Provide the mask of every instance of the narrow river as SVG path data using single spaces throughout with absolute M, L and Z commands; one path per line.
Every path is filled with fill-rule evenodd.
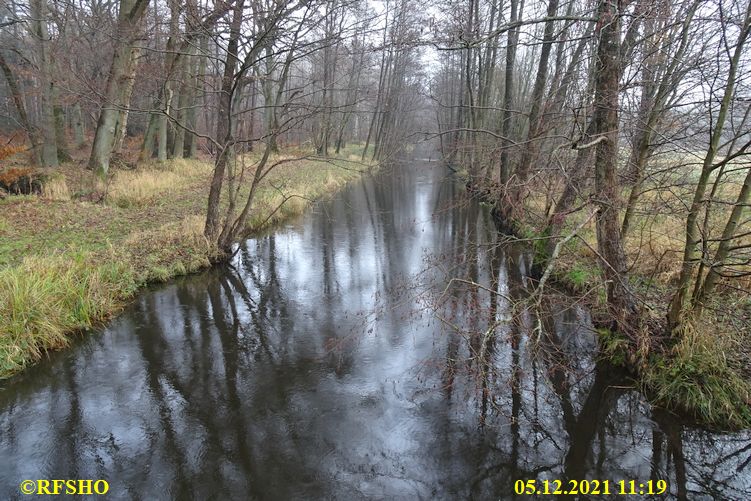
M 0 499 L 24 499 L 18 485 L 25 479 L 106 479 L 110 486 L 106 499 L 246 499 L 301 500 L 326 499 L 513 499 L 516 480 L 588 480 L 609 481 L 611 495 L 581 496 L 590 499 L 619 498 L 620 483 L 666 480 L 666 498 L 751 500 L 751 437 L 749 433 L 718 434 L 683 426 L 675 417 L 653 411 L 618 372 L 595 361 L 596 346 L 586 312 L 565 298 L 546 298 L 537 314 L 512 305 L 529 290 L 530 251 L 498 243 L 486 210 L 464 200 L 460 184 L 435 162 L 415 160 L 353 185 L 283 228 L 245 243 L 233 264 L 148 290 L 107 326 L 0 387 Z

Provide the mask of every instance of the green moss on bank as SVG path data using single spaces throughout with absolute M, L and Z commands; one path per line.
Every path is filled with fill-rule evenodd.
M 212 250 L 203 237 L 203 223 L 212 164 L 196 160 L 175 160 L 161 165 L 153 164 L 131 171 L 116 172 L 108 187 L 108 196 L 104 204 L 81 201 L 92 191 L 91 173 L 72 166 L 63 167 L 51 186 L 45 188 L 45 196 L 8 197 L 0 202 L 0 379 L 7 378 L 42 358 L 47 350 L 56 350 L 69 345 L 71 333 L 85 330 L 113 315 L 142 286 L 200 270 L 208 266 Z M 272 172 L 259 189 L 249 226 L 257 231 L 262 223 L 269 226 L 303 212 L 311 201 L 336 191 L 348 182 L 359 177 L 365 167 L 347 161 L 359 157 L 357 145 L 346 149 L 339 158 L 325 162 L 307 159 L 286 163 Z M 288 196 L 293 197 L 269 218 L 272 211 Z M 71 200 L 70 193 L 85 195 L 81 200 Z

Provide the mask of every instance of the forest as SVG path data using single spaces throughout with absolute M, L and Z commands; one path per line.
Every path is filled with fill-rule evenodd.
M 491 354 L 488 342 L 525 328 L 534 347 L 550 336 L 546 313 L 560 296 L 585 310 L 597 345 L 586 354 L 620 369 L 649 404 L 704 429 L 735 431 L 751 429 L 751 34 L 751 0 L 117 0 L 0 0 L 0 380 L 10 381 L 77 343 L 77 333 L 96 331 L 138 299 L 145 287 L 206 270 L 253 266 L 246 246 L 292 226 L 319 204 L 372 179 L 394 178 L 436 164 L 462 191 L 455 199 L 429 209 L 435 219 L 447 211 L 476 209 L 493 221 L 492 242 L 486 243 L 464 224 L 465 237 L 484 250 L 460 254 L 457 260 L 498 267 L 490 249 L 526 249 L 523 295 L 511 298 L 498 277 L 485 285 L 470 270 L 450 279 L 444 293 L 459 283 L 472 304 L 456 315 L 488 317 L 488 325 L 470 327 L 440 314 L 438 322 L 470 339 L 466 364 L 480 366 L 483 393 Z M 401 191 L 387 204 L 363 187 L 369 218 L 360 222 L 367 226 L 401 203 Z M 395 242 L 370 261 L 400 259 L 406 262 L 446 251 L 434 245 L 395 254 Z M 255 297 L 235 277 L 224 286 L 227 295 Z M 373 296 L 394 294 L 385 271 Z M 268 298 L 246 299 L 245 304 L 281 301 L 273 291 Z M 324 283 L 323 295 L 344 286 Z M 435 258 L 442 273 L 453 265 Z M 324 239 L 332 229 L 313 227 Z M 422 203 L 415 184 L 414 204 Z M 235 324 L 242 323 L 233 302 Z

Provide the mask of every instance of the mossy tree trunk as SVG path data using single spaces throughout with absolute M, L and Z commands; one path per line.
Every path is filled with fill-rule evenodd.
M 621 236 L 619 211 L 620 205 L 620 193 L 617 175 L 619 84 L 622 73 L 622 62 L 620 58 L 620 23 L 623 0 L 601 0 L 598 9 L 598 24 L 600 29 L 595 70 L 595 93 L 594 120 L 596 133 L 601 139 L 596 148 L 595 159 L 595 202 L 598 208 L 596 223 L 597 243 L 601 261 L 600 265 L 606 282 L 607 302 L 609 311 L 618 329 L 626 333 L 638 332 L 638 313 L 633 296 L 628 288 L 626 271 L 627 264 Z

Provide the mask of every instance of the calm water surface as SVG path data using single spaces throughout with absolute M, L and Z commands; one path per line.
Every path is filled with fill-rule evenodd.
M 512 307 L 528 292 L 531 255 L 523 248 L 497 244 L 487 212 L 463 200 L 459 186 L 438 164 L 415 160 L 401 164 L 392 172 L 357 183 L 284 228 L 245 243 L 232 266 L 213 270 L 145 292 L 107 327 L 0 387 L 0 499 L 24 499 L 17 486 L 23 479 L 105 479 L 111 484 L 107 499 L 344 499 L 512 499 L 516 479 L 609 479 L 612 492 L 619 480 L 667 480 L 670 498 L 751 500 L 751 435 L 720 434 L 684 427 L 672 416 L 653 411 L 618 372 L 594 361 L 595 344 L 586 312 L 562 298 L 548 298 L 537 312 Z

